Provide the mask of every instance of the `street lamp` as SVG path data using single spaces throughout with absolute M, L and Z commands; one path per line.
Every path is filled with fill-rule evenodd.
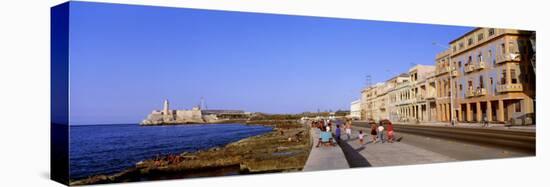
M 450 84 L 449 82 L 450 88 L 450 106 L 451 118 L 450 120 L 451 126 L 454 126 L 454 120 L 455 122 L 454 113 L 454 109 L 453 86 L 453 77 L 452 72 L 456 69 L 451 62 L 449 57 L 449 63 L 450 67 L 448 68 L 449 76 Z M 433 45 L 440 47 L 446 50 L 449 50 L 450 48 L 451 47 L 444 46 L 436 42 L 432 42 Z

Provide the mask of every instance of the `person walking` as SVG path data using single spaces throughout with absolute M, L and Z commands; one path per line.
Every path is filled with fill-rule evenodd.
M 336 140 L 339 144 L 340 141 L 340 137 L 341 133 L 340 125 L 336 125 L 335 134 Z
M 362 130 L 360 130 L 358 136 L 360 144 L 363 145 L 364 143 L 363 144 L 364 141 L 363 140 L 365 135 Z
M 377 141 L 377 125 L 375 123 L 371 123 L 370 125 L 371 127 L 372 143 L 376 143 Z
M 482 124 L 483 122 L 482 127 L 489 127 L 488 121 L 487 118 L 487 114 L 483 114 Z
M 387 133 L 388 139 L 387 139 L 389 143 L 393 143 L 394 141 L 394 131 L 393 124 L 389 121 L 387 121 Z
M 351 121 L 347 121 L 345 127 L 345 132 L 348 138 L 348 140 L 349 140 L 352 134 L 351 131 Z
M 380 124 L 377 128 L 378 132 L 377 132 L 379 137 L 379 141 L 382 143 L 384 143 L 384 135 L 383 137 L 384 133 L 384 127 L 381 122 Z

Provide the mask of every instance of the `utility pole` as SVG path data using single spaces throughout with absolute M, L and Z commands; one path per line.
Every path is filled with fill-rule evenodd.
M 367 111 L 369 114 L 370 119 L 373 119 L 372 112 L 372 106 L 370 102 L 370 93 L 367 92 L 367 105 L 366 105 L 367 107 Z M 372 85 L 371 78 L 372 78 L 370 74 L 367 74 L 366 77 L 366 89 L 368 90 L 370 89 Z

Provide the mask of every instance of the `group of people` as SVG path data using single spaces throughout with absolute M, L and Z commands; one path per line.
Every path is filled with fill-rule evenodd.
M 352 136 L 352 131 L 351 120 L 346 119 L 343 124 L 336 124 L 334 130 L 334 135 L 331 130 L 334 124 L 332 120 L 320 120 L 311 122 L 311 128 L 318 128 L 320 131 L 319 139 L 316 148 L 322 145 L 335 146 L 341 139 L 342 129 L 341 129 L 343 125 L 345 135 L 349 141 Z M 392 143 L 395 141 L 393 124 L 388 120 L 381 120 L 378 125 L 374 121 L 369 122 L 370 128 L 370 134 L 372 138 L 372 143 L 382 143 L 387 142 Z M 365 144 L 364 140 L 367 135 L 360 129 L 358 135 L 359 142 L 361 145 Z M 336 123 L 337 121 L 333 121 Z
M 373 122 L 369 122 L 370 128 L 370 134 L 372 139 L 371 143 L 378 143 L 378 142 L 382 143 L 387 142 L 392 143 L 395 141 L 393 124 L 388 120 L 381 120 L 379 124 L 377 124 Z M 364 139 L 366 135 L 362 130 L 360 130 L 358 136 L 360 144 L 364 144 Z M 384 134 L 386 134 L 387 140 L 384 139 Z

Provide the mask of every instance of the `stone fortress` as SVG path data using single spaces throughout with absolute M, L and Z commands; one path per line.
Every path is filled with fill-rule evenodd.
M 191 109 L 187 110 L 170 110 L 169 104 L 169 100 L 164 100 L 163 106 L 163 110 L 153 110 L 139 125 L 158 125 L 181 124 L 191 124 L 214 123 L 218 123 L 223 122 L 228 120 L 241 119 L 247 119 L 250 117 L 251 113 L 240 110 L 203 110 L 201 106 L 196 106 Z

